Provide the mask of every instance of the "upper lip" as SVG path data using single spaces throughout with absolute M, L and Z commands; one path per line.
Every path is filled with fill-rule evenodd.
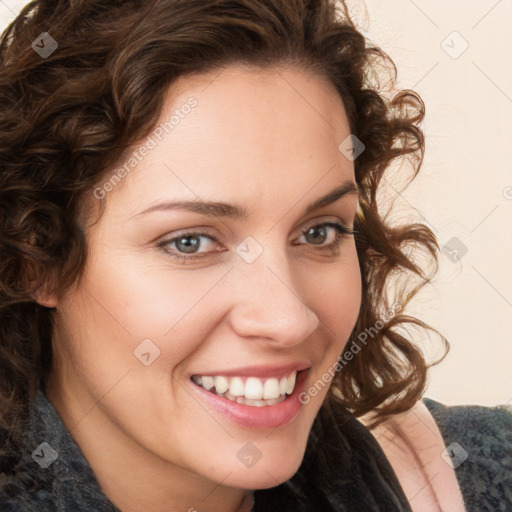
M 311 364 L 305 361 L 299 361 L 291 363 L 278 365 L 256 365 L 237 368 L 217 370 L 214 371 L 210 370 L 203 372 L 198 371 L 191 374 L 192 375 L 211 376 L 220 376 L 233 377 L 237 376 L 250 377 L 258 377 L 262 378 L 267 377 L 278 377 L 287 376 L 294 371 L 298 372 L 310 368 Z

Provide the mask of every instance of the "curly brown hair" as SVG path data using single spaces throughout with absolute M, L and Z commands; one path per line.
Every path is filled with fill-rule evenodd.
M 423 395 L 429 365 L 404 326 L 432 329 L 425 322 L 401 312 L 418 290 L 432 278 L 413 257 L 419 249 L 437 269 L 438 244 L 432 230 L 420 223 L 393 224 L 379 210 L 377 192 L 386 170 L 400 157 L 410 160 L 409 182 L 416 176 L 424 157 L 424 137 L 419 125 L 425 116 L 423 100 L 413 91 L 391 89 L 393 94 L 384 92 L 379 79 L 384 71 L 394 86 L 397 68 L 387 54 L 364 37 L 353 22 L 344 3 L 331 0 L 235 0 L 85 1 L 37 0 L 27 5 L 1 36 L 0 49 L 0 423 L 1 471 L 10 471 L 22 445 L 23 428 L 38 387 L 44 387 L 52 365 L 52 309 L 38 304 L 34 298 L 38 289 L 59 296 L 82 275 L 88 252 L 83 224 L 84 198 L 132 145 L 150 133 L 158 119 L 168 87 L 182 75 L 212 71 L 234 62 L 263 66 L 290 64 L 307 68 L 333 82 L 343 102 L 352 132 L 366 147 L 354 162 L 355 176 L 361 193 L 360 208 L 355 227 L 357 248 L 362 276 L 363 296 L 360 314 L 349 343 L 373 327 L 372 339 L 358 356 L 336 373 L 324 407 L 340 400 L 356 417 L 374 411 L 376 424 L 388 416 L 409 409 Z M 50 55 L 40 55 L 30 43 L 46 37 L 47 32 L 59 45 Z M 401 310 L 383 322 L 382 315 L 393 304 L 400 304 Z M 400 276 L 407 284 L 390 292 L 388 282 Z

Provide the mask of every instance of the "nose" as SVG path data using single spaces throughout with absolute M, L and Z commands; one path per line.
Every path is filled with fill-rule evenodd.
M 277 346 L 284 347 L 290 347 L 306 340 L 310 334 L 316 330 L 319 324 L 319 317 L 308 307 L 293 281 L 289 265 L 286 258 L 281 254 L 279 258 L 265 257 L 265 252 L 255 261 L 249 264 L 241 261 L 231 276 L 233 289 L 232 300 L 234 304 L 229 316 L 231 325 L 236 334 L 242 337 L 264 339 L 267 343 L 271 342 Z

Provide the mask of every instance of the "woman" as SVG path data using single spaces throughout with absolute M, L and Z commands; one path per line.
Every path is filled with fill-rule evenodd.
M 408 302 L 430 277 L 415 261 L 411 248 L 423 249 L 435 264 L 438 246 L 432 231 L 420 224 L 389 226 L 379 212 L 376 194 L 385 171 L 396 158 L 409 157 L 415 175 L 423 158 L 423 102 L 413 91 L 397 91 L 388 99 L 380 90 L 376 65 L 393 62 L 379 49 L 366 44 L 343 5 L 323 0 L 218 0 L 91 2 L 34 2 L 27 6 L 2 37 L 0 152 L 1 236 L 2 510 L 238 511 L 305 510 L 511 510 L 512 454 L 510 431 L 512 416 L 503 408 L 445 408 L 434 401 L 422 400 L 428 365 L 403 326 L 430 327 L 403 312 Z M 422 279 L 419 284 L 392 288 L 388 284 L 398 274 Z M 500 450 L 501 461 L 484 450 Z

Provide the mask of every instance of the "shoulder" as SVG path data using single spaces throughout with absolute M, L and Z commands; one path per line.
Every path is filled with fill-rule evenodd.
M 451 459 L 468 510 L 477 510 L 481 512 L 496 512 L 512 510 L 512 408 L 505 406 L 488 407 L 473 405 L 465 405 L 449 406 L 425 397 L 423 402 L 436 422 L 441 433 L 447 449 L 447 459 Z
M 489 407 L 476 405 L 458 405 L 452 406 L 443 404 L 430 398 L 423 398 L 423 402 L 429 410 L 444 434 L 451 436 L 459 435 L 468 438 L 468 440 L 480 440 L 484 439 L 489 442 L 498 441 L 510 446 L 512 438 L 512 406 L 508 406 L 502 405 L 493 407 Z
M 15 474 L 0 474 L 0 512 L 58 512 L 94 510 L 98 512 L 119 512 L 117 508 L 109 502 L 102 492 L 88 463 L 47 396 L 40 390 L 36 396 L 33 404 L 32 415 L 25 431 L 24 448 L 19 461 L 15 467 Z
M 372 429 L 372 433 L 375 437 L 389 460 L 402 486 L 413 511 L 450 510 L 450 512 L 464 512 L 464 501 L 453 467 L 442 458 L 445 446 L 441 433 L 434 419 L 423 402 L 418 401 L 415 405 L 404 412 L 390 416 L 378 426 Z

